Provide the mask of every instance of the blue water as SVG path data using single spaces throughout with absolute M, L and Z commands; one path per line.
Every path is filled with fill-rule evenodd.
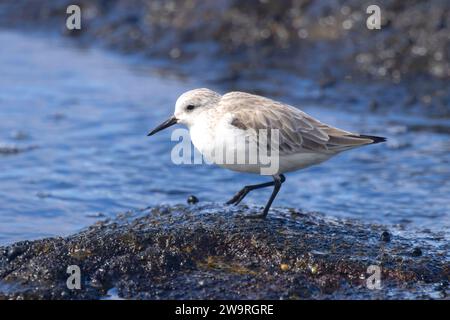
M 184 203 L 191 193 L 204 201 L 225 202 L 244 185 L 263 181 L 268 178 L 236 173 L 208 165 L 174 165 L 170 159 L 170 150 L 177 143 L 170 140 L 170 129 L 150 138 L 145 133 L 170 115 L 178 95 L 189 89 L 206 86 L 219 90 L 207 83 L 179 77 L 171 72 L 162 72 L 155 61 L 138 62 L 134 59 L 95 49 L 81 49 L 62 39 L 0 31 L 0 95 L 0 244 L 29 239 L 73 233 L 105 217 L 112 217 L 118 212 L 159 204 Z M 354 218 L 381 224 L 399 224 L 407 228 L 428 229 L 447 232 L 450 225 L 450 136 L 435 127 L 450 128 L 450 120 L 395 114 L 369 114 L 362 107 L 359 113 L 353 108 L 339 110 L 321 102 L 304 104 L 302 109 L 325 122 L 350 130 L 387 136 L 390 142 L 347 152 L 319 166 L 289 174 L 274 205 L 292 207 L 310 211 L 320 211 L 331 216 Z M 262 190 L 251 193 L 246 202 L 264 205 L 271 190 Z M 294 87 L 297 94 L 296 103 L 303 104 Z

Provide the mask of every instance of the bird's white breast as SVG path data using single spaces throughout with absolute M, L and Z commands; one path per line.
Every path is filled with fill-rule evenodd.
M 236 157 L 234 162 L 228 162 L 222 157 L 218 160 L 215 152 L 217 147 L 226 144 L 226 152 L 236 153 L 235 154 L 249 152 L 243 146 L 238 144 L 233 147 L 233 141 L 239 140 L 239 138 L 248 137 L 249 131 L 242 130 L 231 125 L 231 115 L 224 114 L 219 118 L 212 118 L 206 112 L 189 128 L 192 142 L 195 146 L 209 162 L 215 163 L 222 167 L 235 171 L 251 173 L 261 174 L 261 168 L 267 166 L 267 164 L 262 164 L 258 161 L 257 163 L 238 163 Z M 304 151 L 288 155 L 280 155 L 278 158 L 278 174 L 302 169 L 322 162 L 330 158 L 331 154 L 323 154 Z
M 236 153 L 242 150 L 236 150 L 236 146 L 234 142 L 237 137 L 244 134 L 243 130 L 238 130 L 234 127 L 230 125 L 231 119 L 229 119 L 229 115 L 223 115 L 218 117 L 217 113 L 214 117 L 210 114 L 204 113 L 197 118 L 194 124 L 190 126 L 190 134 L 192 142 L 197 149 L 203 154 L 208 161 L 221 165 L 224 160 L 220 154 L 220 159 L 214 157 L 219 157 L 216 151 L 223 146 L 226 145 L 226 152 L 232 152 Z
M 199 115 L 194 124 L 189 127 L 190 134 L 192 142 L 197 149 L 203 154 L 207 154 L 210 151 L 214 144 L 215 138 L 215 131 L 212 124 L 211 117 L 206 113 Z

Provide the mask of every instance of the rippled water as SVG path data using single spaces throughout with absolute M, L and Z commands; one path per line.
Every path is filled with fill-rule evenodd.
M 151 138 L 145 137 L 148 130 L 171 114 L 176 97 L 185 90 L 208 85 L 156 72 L 152 62 L 138 63 L 129 57 L 119 56 L 95 49 L 83 50 L 61 40 L 1 31 L 0 63 L 0 245 L 20 240 L 72 233 L 102 218 L 122 211 L 156 204 L 185 202 L 188 195 L 195 194 L 202 201 L 224 202 L 244 185 L 263 181 L 268 178 L 235 173 L 209 165 L 173 165 L 170 160 L 170 152 L 175 143 L 170 141 L 170 129 Z M 429 119 L 398 114 L 378 115 L 342 110 L 331 109 L 319 103 L 304 105 L 304 110 L 326 122 L 350 130 L 387 136 L 390 143 L 367 147 L 345 153 L 319 166 L 287 175 L 287 180 L 275 202 L 275 206 L 288 206 L 309 210 L 321 211 L 330 216 L 350 217 L 383 224 L 400 224 L 410 228 L 428 228 L 435 231 L 446 231 L 450 225 L 450 121 L 446 119 Z M 271 190 L 261 190 L 251 194 L 245 201 L 264 205 Z

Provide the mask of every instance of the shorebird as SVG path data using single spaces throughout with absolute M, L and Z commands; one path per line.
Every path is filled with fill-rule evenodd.
M 260 143 L 260 130 L 277 131 L 278 142 L 273 144 L 267 143 L 267 147 L 273 150 L 273 146 L 277 147 L 278 163 L 277 169 L 272 175 L 273 181 L 252 185 L 247 185 L 234 195 L 227 203 L 236 205 L 240 203 L 249 192 L 258 189 L 273 186 L 273 191 L 262 213 L 249 217 L 265 218 L 285 179 L 284 173 L 294 171 L 318 164 L 344 151 L 358 147 L 386 141 L 386 138 L 349 132 L 323 123 L 295 107 L 264 97 L 243 92 L 230 92 L 223 95 L 206 88 L 201 88 L 188 91 L 183 94 L 177 99 L 173 116 L 148 133 L 148 137 L 177 123 L 187 126 L 193 145 L 203 154 L 213 154 L 212 150 L 225 138 L 234 137 L 243 137 L 256 141 L 258 150 L 262 148 L 263 143 Z M 257 173 L 261 174 L 262 164 L 259 160 L 255 163 L 217 163 L 221 166 L 235 171 Z M 243 148 L 235 148 L 234 151 L 243 152 Z

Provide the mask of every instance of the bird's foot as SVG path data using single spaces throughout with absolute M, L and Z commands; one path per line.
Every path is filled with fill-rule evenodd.
M 230 204 L 238 205 L 249 192 L 250 191 L 248 188 L 244 187 L 244 188 L 235 194 L 230 200 L 225 203 L 228 205 L 232 205 Z

